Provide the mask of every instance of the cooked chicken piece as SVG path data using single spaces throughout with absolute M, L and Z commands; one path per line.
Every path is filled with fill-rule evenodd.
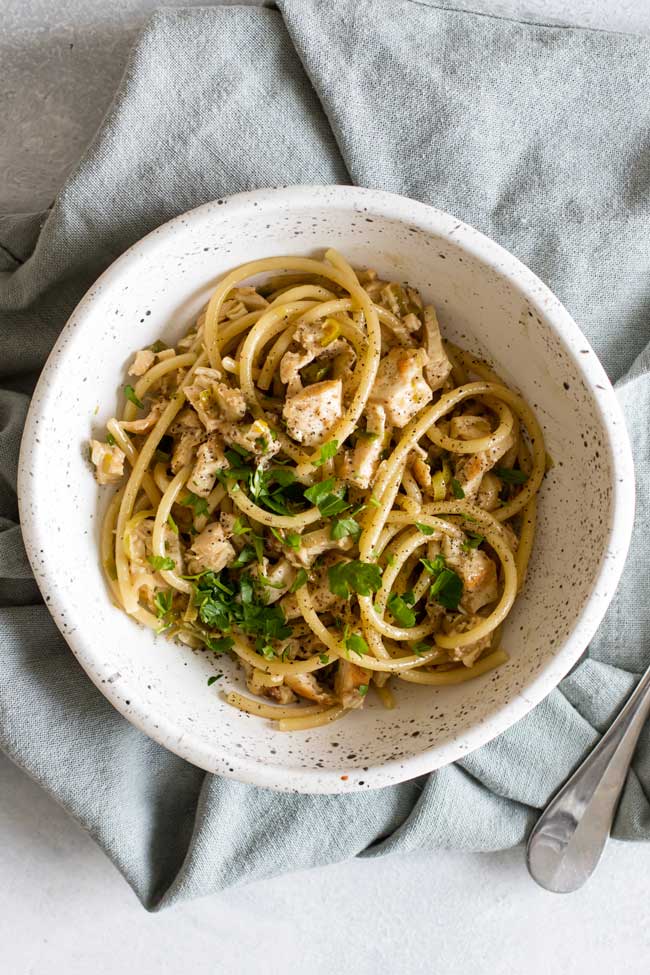
M 288 385 L 287 396 L 294 396 L 302 387 L 299 371 L 317 359 L 332 359 L 349 348 L 346 342 L 338 337 L 340 329 L 339 323 L 334 318 L 328 318 L 322 321 L 299 324 L 293 336 L 292 346 L 296 346 L 285 353 L 280 360 L 279 372 L 281 382 Z
M 117 446 L 92 439 L 90 443 L 91 451 L 91 460 L 95 467 L 95 476 L 98 483 L 102 485 L 114 483 L 120 480 L 124 472 L 125 453 Z
M 265 696 L 271 698 L 280 704 L 284 705 L 295 702 L 297 700 L 295 695 L 291 689 L 284 683 L 279 685 L 270 687 L 265 689 Z
M 288 434 L 295 440 L 307 446 L 315 446 L 324 442 L 330 431 L 342 414 L 342 381 L 337 379 L 312 384 L 285 401 L 283 412 Z
M 268 307 L 269 303 L 253 286 L 242 286 L 235 288 L 229 293 L 229 297 L 235 300 L 241 301 L 246 307 L 248 311 L 258 310 Z
M 384 406 L 388 424 L 401 428 L 432 399 L 432 390 L 423 377 L 422 370 L 428 361 L 427 353 L 422 349 L 400 348 L 393 348 L 380 362 L 374 386 L 370 395 L 369 402 Z
M 447 651 L 450 659 L 456 661 L 461 661 L 466 667 L 471 667 L 487 648 L 491 646 L 493 633 L 488 635 L 469 645 L 453 648 Z M 468 632 L 482 621 L 481 616 L 468 616 L 464 617 L 457 617 L 451 626 L 445 628 L 448 634 Z
M 172 471 L 175 475 L 185 466 L 193 461 L 196 448 L 206 437 L 205 429 L 195 411 L 189 408 L 183 408 L 178 415 L 168 431 L 175 441 L 170 465 Z
M 383 407 L 373 403 L 368 403 L 365 413 L 366 421 L 366 435 L 360 432 L 353 451 L 346 451 L 340 456 L 339 467 L 339 476 L 343 479 L 354 484 L 360 488 L 367 489 L 376 473 L 382 455 L 386 429 L 386 415 Z
M 441 388 L 450 374 L 452 366 L 444 350 L 438 322 L 434 306 L 426 306 L 423 313 L 425 342 L 424 346 L 428 355 L 428 360 L 424 370 L 424 374 L 429 385 L 433 391 Z
M 456 469 L 456 477 L 464 491 L 465 497 L 469 500 L 475 499 L 480 488 L 483 477 L 497 462 L 510 447 L 512 443 L 512 435 L 509 435 L 502 443 L 491 447 L 484 451 L 464 456 L 458 463 Z
M 417 445 L 410 451 L 408 463 L 415 479 L 421 488 L 426 491 L 431 488 L 432 482 L 431 468 L 428 459 L 427 452 Z
M 196 574 L 208 570 L 219 572 L 229 564 L 236 556 L 235 550 L 226 538 L 222 526 L 217 522 L 212 522 L 200 534 L 195 537 L 192 546 L 188 551 L 188 568 L 190 574 Z
M 198 367 L 195 373 L 193 383 L 185 388 L 187 398 L 194 408 L 206 429 L 210 432 L 218 429 L 220 421 L 235 423 L 243 419 L 247 409 L 245 399 L 240 389 L 230 388 L 224 383 L 220 381 L 221 376 L 220 371 L 206 367 Z
M 219 516 L 219 520 L 224 533 L 224 537 L 228 539 L 232 537 L 234 533 L 234 526 L 239 516 L 233 513 L 222 511 Z
M 491 429 L 489 422 L 485 417 L 469 415 L 463 415 L 452 418 L 450 422 L 449 435 L 452 439 L 471 440 L 485 437 L 490 435 Z
M 334 703 L 334 699 L 333 695 L 320 685 L 312 673 L 304 673 L 306 674 L 289 675 L 285 675 L 284 682 L 289 687 L 297 694 L 302 697 L 323 705 L 330 705 Z
M 136 434 L 141 434 L 149 432 L 154 427 L 167 403 L 165 399 L 158 399 L 151 404 L 150 410 L 146 417 L 130 421 L 120 421 L 120 425 L 122 429 L 128 432 Z
M 281 685 L 283 681 L 282 675 L 273 675 L 265 673 L 264 671 L 255 667 L 246 661 L 240 659 L 239 662 L 245 672 L 247 688 L 255 695 L 266 696 L 269 689 L 273 687 Z
M 132 564 L 131 568 L 132 572 L 151 572 L 151 568 L 147 561 L 147 557 L 152 551 L 152 536 L 154 524 L 154 518 L 140 520 L 134 527 L 129 528 L 125 533 L 125 547 Z
M 261 564 L 257 563 L 251 567 L 250 573 L 258 582 L 264 591 L 263 597 L 267 605 L 276 602 L 286 594 L 295 578 L 296 572 L 292 565 L 284 558 L 273 565 L 264 556 Z
M 363 706 L 365 695 L 359 688 L 368 688 L 371 672 L 347 660 L 341 658 L 335 675 L 334 688 L 336 696 L 345 708 L 359 708 Z
M 457 571 L 463 582 L 464 590 L 460 605 L 467 613 L 474 613 L 484 605 L 496 600 L 498 593 L 496 564 L 486 553 L 479 549 L 470 549 L 466 551 L 462 547 L 462 541 L 456 538 L 445 535 L 442 542 L 442 551 L 449 567 Z
M 477 505 L 488 511 L 494 511 L 500 504 L 500 498 L 501 482 L 498 477 L 489 471 L 482 477 L 476 498 Z
M 207 440 L 198 447 L 196 462 L 187 483 L 188 490 L 201 497 L 207 498 L 214 486 L 217 471 L 227 468 L 229 464 L 225 456 L 222 442 L 218 434 L 210 434 Z
M 127 373 L 130 375 L 139 377 L 145 374 L 153 364 L 156 357 L 154 352 L 148 349 L 145 349 L 137 351 Z
M 168 557 L 172 558 L 175 564 L 174 571 L 180 575 L 184 575 L 184 558 L 179 536 L 169 525 L 166 524 L 164 532 L 164 547 L 165 553 Z
M 328 551 L 333 550 L 345 551 L 353 547 L 354 541 L 351 536 L 345 536 L 340 539 L 331 539 L 330 528 L 322 528 L 302 535 L 300 548 L 296 551 L 287 551 L 287 558 L 295 565 L 310 567 L 318 556 Z
M 281 448 L 281 443 L 274 435 L 267 423 L 263 420 L 258 419 L 249 425 L 238 423 L 219 422 L 217 426 L 220 433 L 227 444 L 234 444 L 239 446 L 253 454 L 257 462 L 262 466 L 274 456 Z

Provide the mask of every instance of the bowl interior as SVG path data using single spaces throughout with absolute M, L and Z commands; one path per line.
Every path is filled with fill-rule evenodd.
M 56 621 L 91 678 L 127 717 L 161 743 L 207 769 L 278 788 L 320 791 L 374 787 L 422 773 L 455 759 L 514 722 L 555 685 L 579 655 L 603 613 L 615 582 L 602 576 L 606 557 L 613 559 L 614 573 L 628 542 L 624 532 L 614 532 L 616 469 L 628 463 L 624 431 L 619 456 L 611 428 L 621 421 L 611 412 L 612 392 L 593 353 L 557 301 L 532 274 L 484 237 L 438 211 L 382 194 L 326 188 L 257 193 L 205 206 L 161 228 L 129 251 L 96 284 L 74 314 L 47 367 L 32 405 L 22 458 L 21 500 L 29 553 L 42 588 L 49 592 Z M 389 712 L 376 702 L 327 728 L 291 735 L 275 732 L 267 721 L 237 712 L 223 701 L 223 691 L 244 684 L 234 664 L 154 636 L 111 605 L 102 576 L 98 553 L 99 527 L 109 494 L 99 494 L 86 459 L 86 442 L 113 414 L 131 353 L 161 337 L 170 342 L 184 332 L 206 301 L 221 274 L 248 259 L 281 254 L 318 254 L 329 245 L 340 249 L 353 264 L 375 267 L 381 276 L 408 281 L 437 307 L 443 332 L 459 345 L 490 358 L 508 383 L 520 390 L 538 414 L 554 464 L 541 490 L 538 533 L 528 581 L 504 630 L 503 645 L 511 660 L 497 671 L 457 688 L 429 689 L 396 682 L 397 709 Z M 56 510 L 58 531 L 53 539 L 46 511 Z M 206 679 L 216 672 L 225 675 L 209 688 Z

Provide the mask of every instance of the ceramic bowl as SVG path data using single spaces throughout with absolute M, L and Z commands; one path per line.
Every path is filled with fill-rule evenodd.
M 309 792 L 340 792 L 384 786 L 428 772 L 466 755 L 512 725 L 554 688 L 583 652 L 610 602 L 624 562 L 633 519 L 633 467 L 624 422 L 613 391 L 594 352 L 563 306 L 534 274 L 494 242 L 446 213 L 393 194 L 340 186 L 263 190 L 209 203 L 167 223 L 130 248 L 99 279 L 74 311 L 47 362 L 30 407 L 21 454 L 19 492 L 25 542 L 34 573 L 57 625 L 92 682 L 130 722 L 165 747 L 206 770 L 275 789 Z M 131 353 L 161 337 L 172 344 L 189 326 L 225 271 L 254 258 L 285 254 L 313 255 L 334 245 L 355 265 L 375 267 L 382 277 L 409 281 L 437 308 L 444 333 L 455 342 L 491 359 L 508 382 L 520 390 L 538 414 L 554 464 L 541 489 L 538 534 L 527 583 L 507 623 L 502 642 L 510 657 L 508 664 L 474 681 L 452 688 L 433 689 L 397 682 L 397 708 L 391 712 L 374 702 L 328 727 L 294 734 L 276 732 L 268 721 L 242 713 L 225 704 L 223 691 L 243 684 L 240 671 L 227 660 L 224 678 L 208 688 L 207 678 L 215 672 L 214 656 L 182 647 L 139 626 L 111 604 L 102 575 L 98 550 L 100 522 L 109 495 L 95 483 L 87 458 L 86 442 L 113 415 Z

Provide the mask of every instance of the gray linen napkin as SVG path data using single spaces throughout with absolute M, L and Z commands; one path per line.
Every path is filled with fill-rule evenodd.
M 56 798 L 99 842 L 148 908 L 157 908 L 243 882 L 345 858 L 443 846 L 488 851 L 522 842 L 539 809 L 605 729 L 650 659 L 649 550 L 644 537 L 650 506 L 649 438 L 650 172 L 650 40 L 633 36 L 529 25 L 400 0 L 281 0 L 281 12 L 258 8 L 214 8 L 161 12 L 153 17 L 136 45 L 118 95 L 91 147 L 47 213 L 0 218 L 0 705 L 0 747 Z M 144 737 L 111 708 L 84 675 L 50 619 L 29 572 L 17 523 L 16 468 L 19 442 L 30 390 L 57 335 L 78 299 L 102 270 L 133 241 L 181 211 L 224 195 L 269 184 L 338 182 L 385 188 L 434 204 L 477 226 L 523 259 L 559 294 L 592 342 L 618 388 L 633 440 L 638 476 L 638 511 L 635 537 L 621 588 L 583 664 L 528 716 L 489 745 L 424 779 L 368 794 L 326 797 L 277 794 L 202 773 Z M 615 825 L 617 837 L 650 838 L 650 728 L 642 736 Z

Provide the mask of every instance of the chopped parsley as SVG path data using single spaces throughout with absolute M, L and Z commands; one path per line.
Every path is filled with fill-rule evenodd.
M 292 550 L 297 551 L 301 548 L 301 536 L 297 533 L 291 532 L 287 532 L 284 534 L 274 527 L 271 527 L 271 532 L 278 541 L 283 545 L 289 546 Z
M 106 442 L 111 446 L 115 446 L 116 442 L 115 437 L 111 434 L 113 433 L 108 432 L 106 436 Z
M 381 571 L 377 565 L 359 561 L 339 562 L 328 568 L 329 587 L 331 592 L 345 599 L 349 598 L 352 592 L 365 596 L 369 596 L 381 587 Z
M 308 580 L 308 576 L 306 570 L 302 568 L 298 570 L 295 578 L 292 583 L 289 589 L 289 593 L 294 593 L 301 588 L 306 584 Z
M 420 656 L 424 653 L 432 649 L 432 646 L 425 642 L 421 641 L 417 643 L 410 646 L 415 656 Z
M 208 515 L 209 511 L 208 505 L 206 499 L 198 496 L 191 492 L 188 493 L 179 503 L 184 506 L 192 508 L 194 516 L 197 517 Z
M 167 523 L 170 529 L 177 535 L 179 534 L 179 529 L 171 514 L 169 514 L 167 518 Z
M 322 445 L 318 458 L 310 463 L 315 467 L 320 467 L 322 466 L 336 455 L 339 445 L 338 440 L 333 440 Z
M 457 499 L 465 499 L 465 493 L 463 488 L 459 481 L 455 478 L 451 478 L 451 485 L 453 496 Z
M 373 441 L 379 439 L 379 434 L 366 430 L 362 430 L 356 429 L 355 433 L 357 437 L 366 440 Z
M 506 483 L 513 484 L 524 484 L 528 479 L 528 475 L 518 469 L 495 467 L 493 470 L 494 474 Z
M 207 685 L 210 686 L 213 684 L 223 676 L 223 674 L 219 674 L 217 675 L 213 675 L 209 677 L 207 681 Z
M 434 535 L 435 529 L 429 526 L 416 522 L 415 525 L 418 530 L 425 536 L 429 536 Z
M 336 518 L 332 521 L 330 528 L 330 537 L 335 540 L 339 540 L 347 536 L 351 536 L 354 540 L 358 539 L 361 533 L 361 525 L 352 517 Z
M 234 628 L 247 635 L 261 638 L 265 644 L 272 639 L 284 639 L 292 635 L 292 628 L 288 626 L 282 609 L 277 605 L 267 605 L 259 598 L 250 575 L 242 575 L 239 580 L 234 580 L 226 571 L 219 573 L 208 571 L 198 576 L 194 589 L 194 604 L 198 607 L 200 619 L 205 625 L 228 635 Z
M 440 555 L 433 560 L 424 559 L 420 560 L 425 567 L 435 578 L 429 592 L 430 598 L 434 599 L 447 609 L 456 609 L 462 596 L 463 590 L 463 584 L 459 575 L 454 571 L 446 567 L 444 556 Z
M 153 555 L 147 557 L 148 561 L 156 571 L 169 571 L 174 569 L 176 564 L 173 558 Z
M 354 652 L 359 656 L 363 656 L 369 654 L 369 648 L 367 643 L 364 638 L 357 633 L 349 632 L 349 627 L 345 626 L 343 642 L 349 657 L 349 652 Z
M 205 637 L 204 640 L 206 647 L 213 652 L 217 654 L 226 653 L 233 649 L 234 643 L 233 638 L 227 637 L 217 638 Z
M 329 663 L 329 657 L 327 654 L 323 653 L 319 655 L 319 660 L 321 664 L 325 665 Z
M 250 531 L 250 526 L 245 520 L 238 516 L 236 517 L 232 527 L 233 533 L 236 536 L 244 534 Z
M 240 568 L 256 559 L 257 557 L 255 549 L 253 545 L 249 544 L 245 545 L 231 564 L 232 569 Z
M 142 401 L 138 398 L 133 387 L 127 384 L 124 388 L 124 394 L 127 400 L 133 403 L 137 408 L 143 409 L 144 405 Z
M 468 552 L 479 547 L 485 539 L 484 536 L 473 532 L 467 532 L 467 541 L 461 546 L 464 551 Z
M 360 696 L 365 697 L 368 692 L 369 686 L 366 684 L 362 684 L 358 686 L 358 692 Z
M 154 605 L 157 618 L 162 619 L 171 611 L 173 594 L 170 590 L 157 592 L 154 598 Z
M 318 507 L 320 514 L 324 517 L 331 517 L 351 507 L 346 500 L 346 488 L 343 486 L 336 489 L 334 478 L 329 478 L 314 485 L 304 491 L 304 497 Z
M 388 598 L 387 604 L 388 608 L 396 623 L 400 626 L 405 628 L 409 628 L 415 625 L 416 619 L 416 615 L 412 607 L 414 603 L 415 599 L 413 592 L 407 592 L 401 595 L 393 594 Z

